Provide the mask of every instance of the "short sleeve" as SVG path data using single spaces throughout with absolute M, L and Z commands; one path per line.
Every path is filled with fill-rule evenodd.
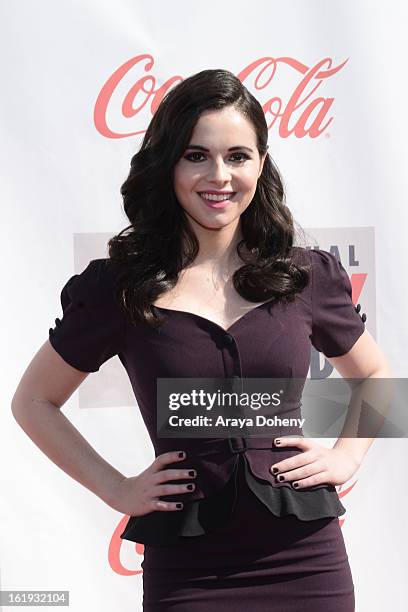
M 312 268 L 312 330 L 311 341 L 314 347 L 328 357 L 336 357 L 347 353 L 365 330 L 365 326 L 352 301 L 352 289 L 350 280 L 345 269 L 335 256 L 328 252 L 320 249 L 312 249 L 310 252 Z
M 124 341 L 125 322 L 124 313 L 115 301 L 112 267 L 108 265 L 109 259 L 96 259 L 91 261 L 83 271 L 70 277 L 61 290 L 60 297 L 63 315 L 61 319 L 55 318 L 55 327 L 49 329 L 49 340 L 52 346 L 68 364 L 83 372 L 97 372 L 102 364 L 115 355 L 121 352 Z

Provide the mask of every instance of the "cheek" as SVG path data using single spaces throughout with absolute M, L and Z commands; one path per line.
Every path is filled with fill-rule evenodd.
M 197 204 L 194 200 L 194 196 L 192 194 L 193 187 L 191 181 L 186 181 L 186 177 L 183 177 L 183 180 L 175 180 L 174 185 L 174 191 L 177 199 L 181 207 L 188 212 L 192 212 L 197 209 Z
M 181 162 L 175 166 L 174 171 L 173 177 L 175 182 L 177 182 L 181 185 L 190 183 L 196 179 L 194 178 L 200 175 L 198 168 L 194 164 L 187 162 Z
M 189 180 L 189 173 L 183 165 L 175 166 L 173 177 L 173 182 L 175 191 L 181 191 L 185 189 L 188 184 Z
M 254 169 L 251 169 L 246 172 L 241 174 L 239 182 L 240 187 L 244 191 L 252 191 L 256 189 L 256 187 L 258 176 L 257 172 L 254 171 Z

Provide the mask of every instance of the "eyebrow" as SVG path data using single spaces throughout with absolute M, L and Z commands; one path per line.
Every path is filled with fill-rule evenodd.
M 188 149 L 193 149 L 202 151 L 207 152 L 209 152 L 209 149 L 199 145 L 191 145 L 186 148 Z M 235 146 L 229 148 L 228 151 L 232 151 L 244 149 L 249 151 L 253 153 L 253 151 L 251 148 L 244 146 Z

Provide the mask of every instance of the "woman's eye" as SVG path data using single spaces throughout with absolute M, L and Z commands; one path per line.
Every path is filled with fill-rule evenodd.
M 242 160 L 238 160 L 238 161 L 242 161 L 246 159 L 250 159 L 249 156 L 244 153 L 235 153 L 237 154 L 233 154 L 233 156 L 241 156 L 242 158 Z
M 204 156 L 204 154 L 199 152 L 195 152 L 185 155 L 185 159 L 189 160 L 190 161 L 201 161 L 201 159 L 194 158 L 194 156 Z M 241 159 L 236 159 L 234 160 L 239 162 L 248 159 L 250 159 L 249 156 L 244 153 L 235 153 L 230 157 L 236 158 L 237 156 L 243 158 Z
M 193 159 L 194 156 L 201 156 L 204 154 L 195 152 L 193 153 L 192 153 L 185 155 L 185 159 L 192 161 L 199 161 L 201 160 Z

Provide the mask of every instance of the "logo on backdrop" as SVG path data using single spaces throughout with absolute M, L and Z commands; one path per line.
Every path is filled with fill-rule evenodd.
M 293 135 L 297 138 L 309 137 L 316 138 L 324 132 L 333 119 L 330 113 L 334 98 L 316 94 L 325 81 L 340 71 L 349 59 L 332 68 L 332 59 L 328 57 L 321 60 L 314 66 L 309 66 L 294 58 L 284 56 L 279 58 L 265 57 L 257 59 L 244 68 L 236 76 L 261 102 L 269 129 L 274 128 L 281 139 Z M 141 54 L 130 59 L 115 70 L 108 78 L 100 90 L 94 108 L 94 124 L 99 133 L 108 138 L 123 138 L 143 134 L 151 118 L 165 95 L 175 84 L 184 80 L 180 75 L 172 76 L 159 86 L 153 71 L 155 59 L 149 54 Z

